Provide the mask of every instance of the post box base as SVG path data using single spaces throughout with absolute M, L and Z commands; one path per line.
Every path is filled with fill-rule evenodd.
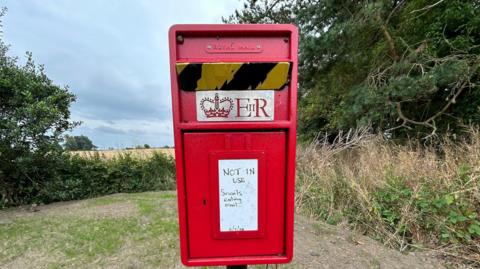
M 212 258 L 192 259 L 182 260 L 183 264 L 187 266 L 220 266 L 224 265 L 231 266 L 242 265 L 249 264 L 247 265 L 264 264 L 282 264 L 289 263 L 292 259 L 292 253 L 289 257 L 283 256 L 255 256 L 237 257 L 231 258 L 233 257 L 219 258 Z

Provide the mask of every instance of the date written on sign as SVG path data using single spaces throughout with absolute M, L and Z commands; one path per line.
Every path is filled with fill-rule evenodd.
M 235 231 L 254 231 L 258 230 L 258 159 L 230 159 L 228 160 L 219 160 L 219 188 L 220 232 Z

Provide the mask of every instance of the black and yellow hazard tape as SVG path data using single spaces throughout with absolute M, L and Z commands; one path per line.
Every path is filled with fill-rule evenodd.
M 283 88 L 288 82 L 290 70 L 290 62 L 265 62 L 251 63 L 229 62 L 227 63 L 177 63 L 176 68 L 178 79 L 179 88 L 188 91 L 211 90 L 278 90 Z

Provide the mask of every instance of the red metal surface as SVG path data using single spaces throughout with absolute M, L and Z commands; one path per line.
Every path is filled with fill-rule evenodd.
M 169 31 L 172 98 L 178 197 L 180 240 L 182 263 L 192 266 L 285 263 L 291 261 L 293 254 L 294 194 L 296 131 L 297 66 L 297 52 L 298 36 L 297 29 L 291 25 L 175 25 Z M 290 61 L 292 65 L 290 85 L 275 93 L 275 115 L 273 122 L 196 122 L 195 93 L 178 90 L 175 66 L 176 62 L 230 62 L 239 62 Z M 259 206 L 259 229 L 255 232 L 220 232 L 218 221 L 218 176 L 211 175 L 219 158 L 259 158 Z M 176 41 L 178 34 L 182 36 L 181 42 Z M 252 46 L 261 44 L 260 48 Z
M 195 92 L 180 91 L 180 98 L 182 105 L 180 108 L 181 112 L 181 118 L 182 122 L 195 122 L 197 117 L 196 116 L 196 110 L 191 108 L 195 108 Z M 283 90 L 279 91 L 275 91 L 275 121 L 285 120 L 289 120 L 289 104 L 288 106 L 289 98 L 288 94 L 290 89 L 286 86 Z
M 284 252 L 284 224 L 285 216 L 283 206 L 270 206 L 267 211 L 267 205 L 283 205 L 285 201 L 285 170 L 277 168 L 285 166 L 285 136 L 285 132 L 234 132 L 212 133 L 188 133 L 184 134 L 187 203 L 189 239 L 189 253 L 192 258 L 225 257 L 233 256 L 276 255 Z M 254 157 L 264 159 L 263 165 L 259 165 L 259 226 L 259 232 L 240 232 L 239 236 L 235 236 L 235 232 L 224 233 L 220 235 L 219 229 L 218 200 L 218 173 L 214 173 L 216 162 L 220 157 L 224 158 L 250 158 Z M 233 240 L 218 240 L 219 235 L 224 239 L 228 238 Z M 265 227 L 267 219 L 269 226 Z M 268 191 L 264 188 L 268 187 Z

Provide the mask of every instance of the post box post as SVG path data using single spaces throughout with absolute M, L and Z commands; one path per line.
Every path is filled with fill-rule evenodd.
M 294 25 L 173 25 L 169 31 L 170 63 L 177 186 L 181 261 L 188 266 L 226 266 L 230 268 L 246 268 L 248 264 L 274 264 L 290 262 L 293 256 L 294 204 L 297 94 L 297 60 L 298 32 Z
M 234 265 L 232 266 L 228 266 L 225 268 L 230 269 L 247 269 L 248 266 L 246 265 Z

